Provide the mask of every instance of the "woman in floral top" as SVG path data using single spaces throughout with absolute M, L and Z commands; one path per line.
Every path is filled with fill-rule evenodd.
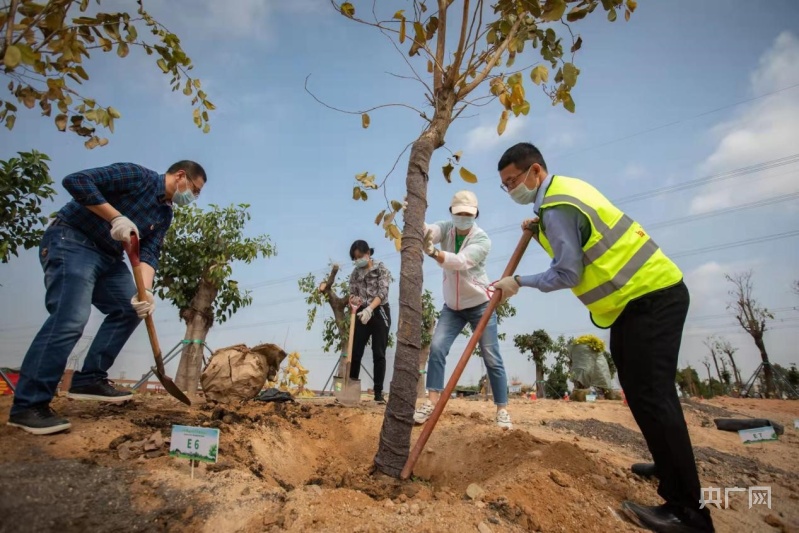
M 349 279 L 350 302 L 358 307 L 357 317 L 353 342 L 350 379 L 359 379 L 362 358 L 368 341 L 371 336 L 374 367 L 374 384 L 375 402 L 385 403 L 382 393 L 386 366 L 385 354 L 391 322 L 389 305 L 387 301 L 391 276 L 387 268 L 380 262 L 372 259 L 374 251 L 364 240 L 357 240 L 351 245 L 350 256 L 356 266 Z

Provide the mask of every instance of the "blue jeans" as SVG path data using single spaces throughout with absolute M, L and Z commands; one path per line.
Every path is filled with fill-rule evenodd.
M 428 367 L 426 384 L 428 390 L 441 392 L 444 387 L 444 377 L 446 357 L 452 345 L 467 323 L 471 324 L 472 330 L 476 328 L 488 305 L 488 301 L 481 305 L 455 312 L 444 304 L 432 338 Z M 486 326 L 479 343 L 491 385 L 494 401 L 497 406 L 502 407 L 507 406 L 508 398 L 507 377 L 499 349 L 496 312 L 491 317 Z
M 74 228 L 62 224 L 48 227 L 39 246 L 39 259 L 44 272 L 44 280 L 46 291 L 45 304 L 50 315 L 34 339 L 24 358 L 11 412 L 15 414 L 36 405 L 49 404 L 55 394 L 70 354 L 83 333 L 93 305 L 107 316 L 95 336 L 81 370 L 73 375 L 72 386 L 77 387 L 92 384 L 107 378 L 109 369 L 132 333 L 141 321 L 129 301 L 137 292 L 131 273 L 122 259 L 113 257 L 98 249 L 88 237 Z

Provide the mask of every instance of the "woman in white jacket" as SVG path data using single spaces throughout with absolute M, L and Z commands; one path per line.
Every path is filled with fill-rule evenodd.
M 491 247 L 491 242 L 486 233 L 476 225 L 475 220 L 479 214 L 477 199 L 473 192 L 464 190 L 455 194 L 450 205 L 451 221 L 440 221 L 426 226 L 425 253 L 436 261 L 443 269 L 443 280 L 444 304 L 432 338 L 427 373 L 428 400 L 415 411 L 414 419 L 417 424 L 423 424 L 430 417 L 444 387 L 444 377 L 446 357 L 454 341 L 468 322 L 475 330 L 486 309 L 491 295 L 490 283 L 485 270 L 486 259 Z M 497 408 L 496 423 L 501 427 L 510 429 L 512 425 L 507 409 L 507 376 L 500 353 L 497 329 L 497 317 L 494 311 L 479 342 Z M 440 244 L 441 250 L 436 248 L 435 244 Z

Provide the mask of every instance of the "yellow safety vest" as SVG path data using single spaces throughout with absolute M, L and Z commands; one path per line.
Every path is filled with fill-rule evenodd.
M 591 185 L 582 180 L 561 176 L 553 176 L 540 208 L 539 215 L 543 221 L 543 211 L 557 205 L 570 205 L 580 210 L 590 221 L 591 235 L 582 248 L 584 271 L 579 284 L 571 289 L 589 311 L 593 322 L 599 328 L 609 328 L 623 311 L 628 302 L 651 292 L 677 284 L 684 278 L 681 271 L 665 254 L 641 226 L 616 207 Z M 546 236 L 546 227 L 542 224 L 538 240 L 550 257 L 554 259 L 554 254 Z

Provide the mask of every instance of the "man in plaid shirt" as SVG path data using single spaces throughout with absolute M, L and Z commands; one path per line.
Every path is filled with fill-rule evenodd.
M 131 399 L 133 394 L 115 389 L 108 380 L 108 371 L 126 342 L 143 318 L 153 313 L 155 306 L 152 287 L 164 238 L 173 218 L 172 204 L 185 205 L 195 201 L 207 179 L 204 169 L 192 160 L 174 163 L 163 175 L 133 163 L 119 163 L 74 173 L 67 176 L 61 184 L 74 198 L 62 208 L 45 232 L 39 247 L 39 259 L 44 272 L 46 293 L 45 304 L 50 315 L 34 339 L 23 361 L 8 424 L 38 435 L 59 432 L 71 427 L 70 423 L 56 414 L 50 406 L 72 350 L 82 335 L 93 305 L 106 315 L 85 358 L 82 370 L 74 374 L 68 396 L 75 399 L 121 402 Z M 132 231 L 140 238 L 140 255 L 147 294 L 146 301 L 139 301 L 131 274 L 124 262 L 123 241 L 129 241 Z

